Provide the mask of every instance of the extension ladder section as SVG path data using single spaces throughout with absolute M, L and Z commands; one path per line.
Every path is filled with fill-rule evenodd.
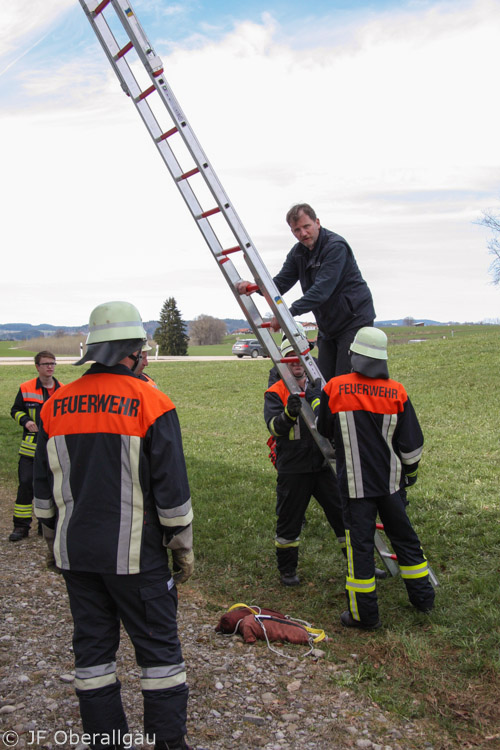
M 392 554 L 379 533 L 379 531 L 384 531 L 384 527 L 382 523 L 376 523 L 376 535 L 375 537 L 377 550 L 387 568 L 392 575 L 397 575 L 399 568 L 397 561 L 397 557 L 393 552 Z M 433 586 L 436 588 L 439 584 L 438 580 L 431 567 L 427 565 L 428 568 L 429 578 Z
M 255 335 L 269 354 L 291 393 L 298 393 L 298 387 L 286 364 L 299 360 L 303 365 L 309 381 L 324 380 L 311 354 L 307 338 L 301 334 L 296 324 L 200 145 L 166 79 L 162 63 L 146 36 L 128 0 L 80 0 L 83 9 L 125 93 L 131 98 L 227 282 Z M 260 292 L 293 346 L 296 356 L 283 358 L 270 330 L 269 317 L 262 316 L 255 303 L 255 296 L 239 295 L 237 283 L 248 276 L 247 269 L 242 276 L 234 265 L 237 258 L 245 263 L 256 283 L 251 289 Z M 302 409 L 302 416 L 331 469 L 335 473 L 334 452 L 331 443 L 316 431 L 314 412 L 304 399 Z M 377 532 L 374 543 L 391 575 L 397 574 L 397 566 L 384 553 L 389 551 Z

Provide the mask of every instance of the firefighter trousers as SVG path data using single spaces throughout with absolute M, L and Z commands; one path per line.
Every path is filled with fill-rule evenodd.
M 326 382 L 328 382 L 333 377 L 351 372 L 352 366 L 350 355 L 350 347 L 354 339 L 357 332 L 361 326 L 373 326 L 373 322 L 366 322 L 344 331 L 340 334 L 333 338 L 325 338 L 320 330 L 317 341 L 318 349 L 318 366 Z
M 311 497 L 315 498 L 321 506 L 330 525 L 334 531 L 341 547 L 345 547 L 345 539 L 341 500 L 336 479 L 329 468 L 321 471 L 296 474 L 277 474 L 277 499 L 276 508 L 277 520 L 275 540 L 278 570 L 283 574 L 294 572 L 297 566 L 300 536 L 305 515 Z
M 346 592 L 349 609 L 353 619 L 368 625 L 375 625 L 379 619 L 375 579 L 374 546 L 374 537 L 378 513 L 398 560 L 402 578 L 406 586 L 410 602 L 420 611 L 431 611 L 434 600 L 434 590 L 429 578 L 426 558 L 421 550 L 420 542 L 407 514 L 403 497 L 399 493 L 378 497 L 351 499 L 344 499 L 344 516 L 348 570 L 346 578 Z
M 109 737 L 122 736 L 129 730 L 121 700 L 120 683 L 116 674 L 116 654 L 119 646 L 121 621 L 133 644 L 138 665 L 142 668 L 141 683 L 144 705 L 144 731 L 150 740 L 171 742 L 185 735 L 188 692 L 185 670 L 177 629 L 177 591 L 167 565 L 159 569 L 134 575 L 121 575 L 63 571 L 74 622 L 75 688 L 79 701 L 83 730 L 94 738 L 90 746 L 95 750 L 113 747 Z
M 24 527 L 30 529 L 32 518 L 33 486 L 33 471 L 34 461 L 31 457 L 20 455 L 18 467 L 18 477 L 19 483 L 14 510 L 13 521 L 14 527 Z

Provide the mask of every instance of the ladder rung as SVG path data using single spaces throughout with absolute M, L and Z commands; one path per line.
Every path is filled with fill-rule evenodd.
M 211 209 L 200 214 L 199 218 L 207 218 L 207 217 L 215 214 L 220 212 L 222 210 L 218 207 Z
M 379 550 L 379 554 L 383 557 L 386 557 L 393 560 L 397 561 L 397 556 L 388 552 L 382 551 Z
M 300 358 L 296 356 L 294 357 L 285 357 L 280 359 L 279 362 L 282 363 L 296 363 L 300 362 Z
M 177 179 L 178 182 L 188 178 L 200 172 L 198 168 L 195 168 L 183 174 L 179 177 Z
M 269 322 L 264 322 L 259 326 L 262 328 L 269 328 L 271 327 L 271 323 Z
M 168 138 L 172 135 L 178 132 L 178 128 L 177 127 L 173 127 L 173 128 L 169 130 L 164 133 L 159 137 L 156 140 L 157 143 L 167 139 Z
M 164 72 L 164 68 L 162 67 L 157 70 L 151 72 L 153 77 L 157 77 L 163 73 Z
M 117 60 L 121 58 L 129 51 L 133 48 L 133 44 L 130 40 L 128 44 L 127 44 L 116 54 L 114 59 Z
M 92 13 L 93 16 L 99 15 L 109 3 L 111 1 L 109 0 L 102 0 L 102 2 L 96 7 Z
M 155 91 L 156 91 L 156 87 L 153 85 L 147 89 L 140 94 L 134 101 L 137 102 L 144 100 L 145 98 Z
M 259 290 L 259 286 L 256 284 L 249 284 L 247 287 L 245 294 L 246 293 L 250 293 Z
M 376 526 L 377 529 L 380 530 L 384 530 L 384 525 L 381 523 L 377 523 Z
M 223 255 L 227 255 L 236 252 L 241 251 L 241 249 L 239 245 L 237 246 L 223 250 L 221 254 Z

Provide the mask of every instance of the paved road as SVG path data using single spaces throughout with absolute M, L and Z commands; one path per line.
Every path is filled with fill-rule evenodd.
M 209 361 L 254 361 L 249 357 L 243 357 L 241 360 L 233 355 L 222 355 L 220 356 L 161 356 L 157 358 L 149 358 L 150 363 L 157 362 L 171 362 L 176 361 L 180 362 Z M 0 357 L 0 365 L 29 365 L 33 366 L 33 357 Z M 70 357 L 65 357 L 57 356 L 57 362 L 61 364 L 70 364 L 77 361 L 79 358 L 78 356 Z

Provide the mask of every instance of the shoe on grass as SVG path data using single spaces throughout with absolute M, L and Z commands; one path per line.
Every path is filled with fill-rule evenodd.
M 293 571 L 286 573 L 281 573 L 280 578 L 281 583 L 285 586 L 296 586 L 300 584 L 300 580 L 295 571 Z
M 349 611 L 347 610 L 341 613 L 340 619 L 341 623 L 344 627 L 351 628 L 356 628 L 366 630 L 374 630 L 380 628 L 382 624 L 380 620 L 373 624 L 368 624 L 354 619 Z

